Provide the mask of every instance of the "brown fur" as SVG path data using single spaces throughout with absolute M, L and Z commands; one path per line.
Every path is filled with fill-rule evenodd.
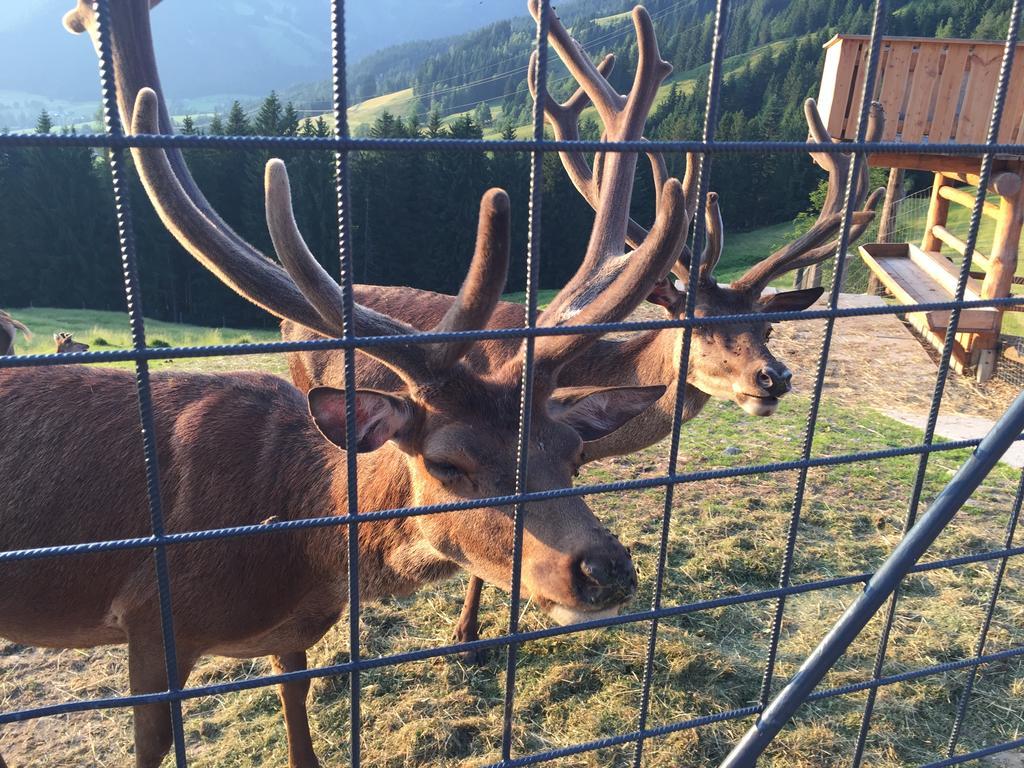
M 356 449 L 375 452 L 359 458 L 367 506 L 445 503 L 514 492 L 521 369 L 507 357 L 490 359 L 469 341 L 430 345 L 385 345 L 372 350 L 378 364 L 366 367 L 360 381 L 379 391 L 357 391 Z M 137 147 L 132 150 L 142 183 L 161 220 L 180 244 L 231 288 L 261 307 L 324 334 L 337 335 L 349 324 L 343 315 L 344 295 L 307 250 L 292 213 L 287 174 L 282 161 L 271 159 L 266 170 L 266 210 L 271 239 L 284 270 L 232 231 L 203 196 L 178 151 Z M 646 241 L 621 263 L 636 157 L 627 154 L 607 158 L 594 235 L 582 268 L 561 296 L 580 322 L 609 322 L 625 318 L 669 269 L 684 240 L 689 220 L 682 187 L 675 179 L 662 179 L 655 222 Z M 522 562 L 524 590 L 557 620 L 568 621 L 613 611 L 636 587 L 629 554 L 595 520 L 581 498 L 528 504 Z M 585 453 L 584 439 L 593 444 L 651 405 L 664 391 L 664 386 L 555 390 L 556 373 L 596 340 L 592 337 L 553 336 L 537 339 L 528 491 L 568 486 Z M 381 574 L 389 594 L 402 594 L 459 566 L 498 584 L 507 584 L 512 550 L 510 509 L 500 508 L 424 516 L 403 525 L 382 526 L 379 546 L 366 546 L 365 567 Z M 133 133 L 165 133 L 173 129 L 159 89 L 146 0 L 124 0 L 113 6 L 108 29 L 121 118 Z M 476 251 L 454 311 L 443 311 L 429 327 L 444 332 L 485 326 L 503 289 L 507 270 L 510 226 L 507 195 L 492 189 L 482 199 Z M 644 118 L 669 67 L 659 56 L 649 16 L 640 8 L 634 12 L 641 52 L 633 97 L 607 106 L 618 115 L 611 138 L 640 140 Z M 332 442 L 347 445 L 342 394 L 319 386 L 292 361 L 294 379 L 309 392 L 310 409 L 317 425 Z M 315 764 L 305 714 L 306 685 L 286 683 L 281 690 L 288 730 L 290 766 Z M 251 421 L 267 413 L 256 407 L 236 423 L 221 424 L 217 410 L 203 408 L 205 422 L 231 436 L 194 452 L 250 450 Z M 167 713 L 151 707 L 136 711 L 136 740 L 149 759 L 166 749 Z M 204 464 L 187 460 L 221 515 L 230 512 L 232 487 L 247 482 L 246 461 L 223 467 L 237 473 L 223 488 Z M 376 314 L 357 304 L 350 321 L 357 336 L 404 334 L 414 329 L 386 314 Z M 244 648 L 275 653 L 277 669 L 302 667 L 307 634 L 291 644 Z M 79 0 L 64 26 L 98 39 L 93 4 Z M 318 582 L 300 575 L 290 592 L 292 604 L 308 593 L 327 600 Z M 273 475 L 281 444 L 260 445 L 260 471 Z M 154 668 L 154 645 L 135 652 L 129 635 L 131 666 Z M 274 475 L 295 499 L 308 494 L 300 473 L 295 480 Z M 567 33 L 553 22 L 554 46 L 566 51 Z M 558 324 L 560 313 L 549 307 L 538 321 L 541 326 Z M 336 507 L 344 497 L 333 481 L 329 495 Z M 207 402 L 197 387 L 188 410 Z M 210 498 L 200 493 L 189 500 L 205 509 Z M 593 275 L 605 277 L 595 295 Z M 245 562 L 244 550 L 238 550 L 235 565 Z M 198 645 L 217 651 L 208 639 Z M 317 618 L 333 620 L 328 610 Z
M 605 384 L 630 385 L 666 385 L 665 393 L 655 404 L 607 436 L 584 445 L 583 462 L 614 455 L 625 455 L 660 441 L 671 432 L 677 391 L 682 330 L 667 329 L 639 333 L 620 341 L 601 339 L 560 373 L 559 383 L 569 386 Z M 712 395 L 732 399 L 740 392 L 754 394 L 762 391 L 756 375 L 765 365 L 781 365 L 766 347 L 769 324 L 755 321 L 743 326 L 715 325 L 697 329 L 692 335 L 682 418 L 684 423 L 697 416 Z M 357 302 L 427 329 L 450 307 L 453 297 L 417 289 L 374 286 L 355 286 Z M 775 308 L 787 309 L 786 298 L 761 300 L 748 292 L 707 282 L 701 284 L 696 311 L 697 316 L 730 315 Z M 288 353 L 293 382 L 301 389 L 343 382 L 343 356 L 330 350 Z M 471 349 L 466 361 L 481 371 L 493 370 L 519 351 L 517 340 L 490 340 L 480 342 Z M 476 641 L 482 580 L 473 575 L 453 637 L 459 642 Z M 490 327 L 518 327 L 524 324 L 524 306 L 502 301 L 491 316 Z M 400 385 L 395 376 L 369 360 L 360 372 L 360 384 L 388 388 Z M 284 340 L 312 340 L 318 335 L 288 320 L 281 323 Z M 685 296 L 677 296 L 667 309 L 669 317 L 680 318 L 685 314 Z M 483 660 L 480 652 L 468 652 L 464 659 L 474 664 Z M 806 299 L 788 294 L 795 309 Z
M 665 385 L 666 391 L 656 404 L 607 437 L 586 445 L 586 461 L 630 453 L 660 441 L 670 433 L 675 404 L 682 330 L 674 329 L 639 332 L 624 340 L 600 339 L 576 361 L 561 370 L 558 384 L 566 386 L 638 386 Z M 756 377 L 766 365 L 781 365 L 765 344 L 770 324 L 757 321 L 742 325 L 714 325 L 696 330 L 692 335 L 683 420 L 694 418 L 711 397 L 735 399 L 738 393 L 760 396 L 765 394 Z M 362 285 L 354 287 L 357 302 L 424 329 L 441 317 L 453 300 L 452 296 L 410 288 Z M 343 381 L 343 355 L 327 350 L 287 353 L 293 381 L 300 390 L 323 384 L 340 386 Z M 775 297 L 759 298 L 729 287 L 708 283 L 699 288 L 696 315 L 701 316 L 745 314 L 770 308 Z M 519 340 L 484 340 L 473 347 L 466 359 L 475 369 L 485 372 L 495 370 L 519 352 Z M 523 326 L 524 306 L 502 301 L 492 315 L 488 328 L 507 328 Z M 397 378 L 378 365 L 365 365 L 358 384 L 386 389 L 399 386 Z M 289 341 L 318 339 L 318 335 L 289 320 L 281 323 L 282 337 Z M 685 311 L 684 297 L 680 297 L 667 309 L 668 317 L 681 318 Z
M 152 389 L 165 525 L 168 533 L 264 523 L 270 510 L 280 521 L 346 514 L 346 454 L 325 440 L 311 421 L 303 395 L 275 376 L 260 374 L 204 375 L 153 375 Z M 123 371 L 67 366 L 55 370 L 15 369 L 0 372 L 0 444 L 17 448 L 0 452 L 0 474 L 14 479 L 0 488 L 0 551 L 149 535 L 150 525 L 133 375 Z M 197 657 L 209 653 L 238 657 L 272 654 L 282 670 L 304 663 L 304 652 L 335 622 L 346 606 L 347 527 L 339 526 L 172 545 L 167 550 L 182 685 Z M 358 458 L 360 512 L 513 493 L 519 387 L 514 378 L 479 378 L 458 364 L 452 373 L 409 394 L 416 416 L 391 443 Z M 132 693 L 163 690 L 166 686 L 153 562 L 148 549 L 0 563 L 0 634 L 16 642 L 51 647 L 81 647 L 128 642 Z M 361 600 L 407 595 L 426 582 L 450 576 L 461 566 L 490 581 L 507 585 L 513 532 L 509 508 L 488 508 L 361 524 L 359 540 Z M 528 505 L 523 550 L 523 589 L 548 611 L 561 607 L 581 615 L 610 608 L 627 598 L 634 588 L 598 594 L 578 573 L 578 563 L 595 555 L 628 564 L 628 555 L 578 497 Z M 529 490 L 566 487 L 578 463 L 581 443 L 568 411 L 551 401 L 558 418 L 537 411 L 532 431 Z M 166 705 L 136 707 L 136 759 L 139 766 L 157 766 L 171 741 Z M 302 684 L 282 686 L 293 765 L 312 765 Z M 468 474 L 438 480 L 426 461 L 463 465 Z M 50 470 L 56 459 L 67 469 L 58 479 Z

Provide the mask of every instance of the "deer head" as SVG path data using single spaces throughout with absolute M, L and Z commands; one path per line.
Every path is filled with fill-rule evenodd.
M 519 406 L 523 382 L 520 363 L 513 359 L 484 376 L 463 362 L 472 341 L 437 344 L 394 343 L 371 346 L 362 352 L 402 382 L 394 391 L 356 389 L 356 445 L 348 445 L 343 389 L 320 387 L 309 392 L 310 413 L 323 436 L 342 448 L 361 452 L 388 451 L 388 470 L 367 481 L 371 496 L 381 485 L 405 487 L 404 503 L 419 505 L 465 501 L 514 493 Z M 280 318 L 289 319 L 330 338 L 343 332 L 342 292 L 308 250 L 293 218 L 287 171 L 280 159 L 268 162 L 265 175 L 267 223 L 281 268 L 227 227 L 195 185 L 179 152 L 134 147 L 133 155 L 147 194 L 164 224 L 184 248 L 236 292 Z M 633 593 L 636 579 L 627 551 L 601 525 L 581 498 L 574 497 L 528 504 L 523 552 L 523 588 L 558 622 L 615 611 Z M 665 387 L 601 387 L 557 389 L 557 373 L 597 341 L 594 334 L 539 337 L 535 344 L 534 416 L 529 437 L 529 491 L 569 487 L 585 442 L 601 438 L 659 399 Z M 625 228 L 635 159 L 608 164 L 593 237 L 583 266 L 589 271 L 563 292 L 579 324 L 619 321 L 629 314 L 668 271 L 681 246 L 688 221 L 679 182 L 666 180 L 655 222 L 644 244 L 606 280 L 595 285 L 589 273 L 607 274 L 606 264 L 621 259 Z M 170 124 L 159 92 L 145 0 L 117 3 L 110 30 L 120 109 L 133 134 L 169 132 Z M 496 584 L 509 584 L 513 531 L 510 509 L 504 506 L 418 517 L 417 524 L 428 550 Z M 505 192 L 491 189 L 482 200 L 476 251 L 460 294 L 433 332 L 480 329 L 487 323 L 504 287 L 508 259 L 509 213 Z M 657 86 L 669 66 L 656 57 L 656 66 L 641 73 L 619 122 L 623 139 L 640 130 Z M 356 304 L 352 323 L 356 336 L 413 335 L 414 327 Z M 70 30 L 97 32 L 90 5 L 82 3 L 64 19 Z M 560 315 L 548 308 L 537 323 L 552 326 Z
M 53 339 L 56 345 L 56 353 L 66 353 L 85 352 L 90 348 L 90 344 L 74 341 L 72 333 L 64 331 L 53 333 Z
M 839 243 L 834 238 L 841 225 L 843 196 L 852 170 L 852 154 L 811 153 L 812 158 L 829 173 L 828 193 L 820 215 L 810 230 L 751 268 L 743 277 L 729 285 L 719 285 L 713 275 L 724 245 L 723 226 L 716 192 L 707 193 L 705 216 L 707 235 L 696 282 L 695 317 L 709 317 L 807 309 L 823 292 L 819 288 L 762 295 L 770 282 L 784 273 L 821 262 L 834 253 Z M 770 324 L 754 320 L 743 324 L 702 326 L 693 331 L 687 383 L 708 395 L 734 401 L 752 415 L 768 416 L 775 412 L 780 398 L 791 390 L 792 372 L 768 350 Z M 551 42 L 582 86 L 561 105 L 544 93 L 545 115 L 557 140 L 579 139 L 578 121 L 583 110 L 593 101 L 608 133 L 610 115 L 605 94 L 610 87 L 604 78 L 614 66 L 614 55 L 609 54 L 599 65 L 593 66 L 556 17 L 551 22 Z M 597 152 L 592 167 L 581 152 L 566 151 L 559 153 L 564 167 L 575 188 L 595 209 L 603 192 L 609 159 Z M 691 251 L 683 244 L 672 270 L 680 280 L 661 280 L 647 299 L 664 307 L 674 320 L 685 317 Z M 853 243 L 870 224 L 884 188 L 868 194 L 868 170 L 863 163 L 851 197 L 854 211 L 848 242 Z M 689 154 L 683 187 L 690 220 L 697 202 L 698 158 Z M 804 105 L 811 139 L 817 142 L 832 142 L 811 98 Z M 867 141 L 879 140 L 885 123 L 880 103 L 871 104 Z M 630 218 L 626 230 L 628 244 L 636 249 L 646 241 L 647 230 Z M 656 190 L 661 190 L 668 171 L 662 156 L 649 153 Z M 536 99 L 538 92 L 535 55 L 528 82 Z M 603 88 L 588 87 L 578 72 L 600 78 Z M 571 316 L 571 307 L 557 306 L 563 320 Z M 679 337 L 671 345 L 677 361 Z M 614 264 L 604 279 L 614 276 Z M 628 198 L 622 211 L 628 211 Z

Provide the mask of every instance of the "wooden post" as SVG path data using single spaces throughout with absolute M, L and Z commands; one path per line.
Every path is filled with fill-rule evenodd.
M 940 252 L 942 243 L 933 233 L 933 227 L 937 225 L 945 226 L 947 222 L 949 206 L 949 201 L 939 195 L 939 189 L 949 183 L 943 173 L 935 173 L 934 180 L 924 233 L 921 246 L 922 250 Z
M 1017 188 L 1015 194 L 1001 197 L 988 270 L 982 283 L 981 298 L 1004 298 L 1009 296 L 1017 265 L 1019 243 L 1024 221 L 1024 192 Z M 992 333 L 978 334 L 974 337 L 971 351 L 976 352 L 979 359 L 977 375 L 979 381 L 985 381 L 992 375 L 999 338 L 999 327 Z
M 822 267 L 820 262 L 809 266 L 803 269 L 798 287 L 802 289 L 817 287 L 822 284 Z
M 894 242 L 896 218 L 902 197 L 905 170 L 900 168 L 891 168 L 888 180 L 880 221 L 878 235 L 878 242 L 885 243 Z M 869 271 L 867 293 L 871 295 L 881 295 L 883 291 L 883 285 L 873 271 Z

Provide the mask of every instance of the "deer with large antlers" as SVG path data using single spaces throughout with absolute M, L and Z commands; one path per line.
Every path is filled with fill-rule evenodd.
M 19 331 L 29 340 L 33 337 L 28 327 L 4 311 L 0 310 L 0 356 L 15 355 L 14 343 L 16 336 Z
M 534 344 L 535 379 L 524 383 L 520 361 L 512 355 L 484 374 L 468 362 L 474 342 L 378 344 L 361 352 L 358 382 L 338 382 L 355 390 L 355 424 L 346 423 L 346 391 L 336 387 L 314 387 L 306 396 L 278 378 L 267 374 L 153 375 L 153 414 L 166 530 L 172 533 L 261 523 L 269 510 L 283 521 L 514 495 L 521 389 L 533 384 L 527 492 L 569 487 L 588 444 L 607 436 L 662 396 L 664 385 L 558 388 L 559 373 L 598 342 L 595 334 L 539 337 Z M 0 472 L 16 479 L 0 488 L 0 551 L 149 535 L 146 472 L 135 407 L 134 378 L 126 372 L 70 366 L 56 374 L 33 369 L 1 371 Z M 271 655 L 278 672 L 305 669 L 306 651 L 335 622 L 346 607 L 347 527 L 338 526 L 171 545 L 166 552 L 180 686 L 199 656 L 210 653 L 236 657 Z M 0 565 L 0 635 L 21 643 L 59 648 L 127 643 L 132 694 L 167 689 L 154 566 L 146 550 L 133 550 L 7 561 Z M 285 164 L 271 159 L 266 168 L 266 214 L 273 247 L 284 268 L 266 258 L 224 224 L 194 184 L 179 153 L 155 148 L 132 149 L 145 188 L 162 221 L 182 246 L 235 291 L 277 316 L 329 337 L 343 334 L 342 293 L 307 249 L 293 217 Z M 527 502 L 522 550 L 522 591 L 559 623 L 614 614 L 636 591 L 636 575 L 628 552 L 597 520 L 581 496 Z M 462 567 L 490 582 L 509 585 L 514 529 L 509 506 L 368 521 L 359 526 L 360 600 L 407 594 Z M 580 323 L 615 322 L 627 316 L 666 274 L 685 237 L 688 221 L 680 183 L 666 180 L 652 233 L 597 294 L 581 284 L 569 298 Z M 108 30 L 123 119 L 135 134 L 169 129 L 150 43 L 148 0 L 114 2 Z M 476 250 L 461 291 L 430 329 L 439 333 L 486 327 L 504 287 L 509 255 L 509 203 L 504 191 L 490 190 L 482 199 Z M 625 162 L 607 172 L 598 203 L 599 222 L 587 260 L 594 264 L 621 256 L 633 170 Z M 135 707 L 135 765 L 156 768 L 171 744 L 169 706 L 149 702 Z M 307 680 L 281 684 L 291 768 L 317 765 L 306 715 Z M 357 302 L 351 315 L 356 336 L 411 335 L 414 327 Z M 76 457 L 79 482 L 70 487 L 52 477 L 53 445 Z M 97 33 L 92 4 L 83 0 L 64 20 L 70 30 Z M 348 508 L 347 451 L 357 451 L 358 510 Z M 383 378 L 395 385 L 386 391 L 366 385 Z M 552 326 L 557 316 L 545 311 L 537 323 Z M 646 114 L 650 103 L 637 103 L 635 114 Z
M 828 192 L 818 219 L 805 234 L 776 251 L 728 286 L 717 283 L 713 272 L 723 252 L 724 234 L 717 193 L 708 192 L 705 211 L 706 237 L 696 282 L 695 315 L 701 317 L 804 310 L 821 296 L 822 288 L 763 294 L 770 283 L 785 273 L 823 261 L 838 249 L 835 237 L 841 225 L 843 200 L 852 169 L 852 155 L 810 152 L 812 159 L 828 172 Z M 711 397 L 733 401 L 751 415 L 770 416 L 791 387 L 792 373 L 769 349 L 770 324 L 752 317 L 748 322 L 700 327 L 692 332 L 682 415 L 684 423 L 698 415 Z M 678 382 L 682 329 L 641 332 L 625 340 L 599 340 L 576 363 L 561 370 L 559 382 L 569 386 L 604 384 L 665 385 L 665 394 L 656 404 L 618 430 L 586 447 L 584 461 L 631 453 L 664 439 L 671 432 Z M 634 98 L 618 95 L 605 78 L 616 61 L 611 53 L 595 66 L 553 13 L 550 20 L 550 43 L 581 87 L 563 104 L 543 93 L 545 115 L 557 140 L 578 140 L 580 114 L 592 102 L 605 126 L 605 138 L 616 141 L 617 110 Z M 415 289 L 362 286 L 356 288 L 361 301 L 418 325 L 432 323 L 453 302 L 450 296 Z M 568 176 L 581 195 L 597 210 L 611 160 L 635 155 L 597 152 L 592 167 L 581 152 L 563 151 L 559 154 Z M 289 363 L 294 383 L 302 390 L 341 379 L 342 358 L 331 350 L 289 353 Z M 679 280 L 661 279 L 647 300 L 663 306 L 671 319 L 684 318 L 692 252 L 682 244 L 672 267 Z M 848 240 L 852 244 L 869 226 L 884 189 L 869 192 L 867 164 L 863 162 L 852 191 L 853 212 Z M 456 640 L 477 639 L 481 582 L 472 576 L 463 610 L 455 630 Z M 640 54 L 638 79 L 658 57 L 656 40 L 646 12 L 640 6 L 634 10 Z M 629 257 L 596 266 L 585 262 L 568 287 L 588 282 L 597 289 L 628 261 Z M 516 352 L 514 344 L 496 340 L 477 346 L 478 364 L 486 370 Z M 688 218 L 693 218 L 697 202 L 698 158 L 689 155 L 683 183 Z M 818 144 L 832 142 L 812 98 L 803 105 L 811 139 Z M 523 306 L 502 302 L 491 317 L 493 327 L 515 327 L 523 323 Z M 547 309 L 558 323 L 575 322 L 571 293 L 561 292 Z M 871 104 L 867 140 L 877 140 L 882 134 L 884 116 L 878 103 Z M 629 218 L 625 240 L 633 249 L 642 246 L 649 234 L 643 226 Z M 668 174 L 663 157 L 648 153 L 656 189 L 661 189 Z M 281 325 L 284 339 L 294 340 L 317 338 L 307 329 L 287 321 Z M 532 93 L 538 97 L 535 53 L 528 81 Z M 529 4 L 535 19 L 539 12 L 536 0 Z M 642 139 L 642 127 L 630 137 Z

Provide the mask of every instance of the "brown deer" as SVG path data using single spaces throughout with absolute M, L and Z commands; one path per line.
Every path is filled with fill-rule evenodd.
M 90 345 L 86 343 L 75 341 L 71 332 L 64 331 L 54 333 L 53 338 L 56 345 L 56 353 L 71 353 L 88 351 Z
M 0 356 L 15 355 L 15 350 L 14 343 L 18 330 L 25 336 L 26 340 L 31 340 L 32 336 L 31 332 L 28 327 L 4 311 L 0 309 Z
M 766 258 L 730 285 L 719 285 L 712 275 L 723 251 L 724 231 L 716 193 L 708 193 L 705 214 L 707 236 L 696 284 L 696 317 L 705 317 L 807 309 L 822 293 L 820 288 L 762 295 L 770 282 L 784 273 L 823 261 L 837 251 L 835 237 L 842 220 L 842 202 L 852 168 L 852 155 L 811 152 L 811 157 L 828 172 L 828 191 L 820 216 L 808 232 Z M 675 328 L 638 333 L 625 340 L 600 339 L 573 365 L 563 369 L 558 382 L 570 386 L 603 384 L 632 385 L 663 384 L 667 390 L 658 403 L 608 436 L 585 447 L 584 461 L 631 453 L 664 439 L 672 429 L 683 331 Z M 683 422 L 696 417 L 711 397 L 732 400 L 751 415 L 770 416 L 791 387 L 792 372 L 768 350 L 771 325 L 754 318 L 743 324 L 705 326 L 692 333 L 684 400 Z M 605 78 L 615 64 L 611 53 L 595 68 L 553 13 L 550 22 L 550 43 L 582 87 L 562 105 L 544 93 L 545 114 L 557 140 L 578 140 L 578 119 L 592 101 L 606 126 L 619 97 Z M 417 325 L 434 323 L 452 302 L 452 296 L 400 287 L 357 286 L 359 301 Z M 294 382 L 301 390 L 342 380 L 342 355 L 331 351 L 290 352 L 289 365 Z M 684 318 L 691 251 L 683 245 L 673 268 L 680 281 L 662 280 L 647 299 L 664 307 L 670 319 Z M 580 152 L 560 152 L 562 164 L 576 188 L 595 210 L 600 198 L 605 162 L 599 152 L 592 168 Z M 870 224 L 884 188 L 870 194 L 867 166 L 863 163 L 853 191 L 854 212 L 848 242 L 853 243 Z M 472 576 L 455 637 L 461 641 L 477 639 L 481 582 Z M 478 345 L 469 359 L 486 370 L 516 352 L 515 344 L 496 340 Z M 490 318 L 493 327 L 515 327 L 523 324 L 524 307 L 502 301 Z M 816 142 L 832 141 L 811 98 L 804 105 L 810 136 Z M 683 185 L 691 219 L 696 202 L 697 158 L 690 156 Z M 868 141 L 880 138 L 884 119 L 880 104 L 874 103 L 870 112 Z M 317 338 L 308 329 L 285 320 L 281 332 L 286 341 Z M 573 306 L 559 295 L 546 310 L 565 323 L 573 317 Z M 630 218 L 626 240 L 634 249 L 644 242 L 648 231 Z M 663 157 L 649 153 L 656 189 L 668 175 Z M 535 56 L 531 61 L 529 86 L 537 96 Z M 529 4 L 535 19 L 539 11 L 535 0 Z
M 355 445 L 348 444 L 344 390 L 317 386 L 306 396 L 270 374 L 153 375 L 153 407 L 167 531 L 175 532 L 260 523 L 270 508 L 281 521 L 514 494 L 521 387 L 532 384 L 535 404 L 529 439 L 528 491 L 569 487 L 586 443 L 603 438 L 663 395 L 664 386 L 556 388 L 558 373 L 597 341 L 595 334 L 539 337 L 534 344 L 535 380 L 523 382 L 520 361 L 510 357 L 485 374 L 463 360 L 473 342 L 380 344 L 362 352 L 401 384 L 391 391 L 355 386 Z M 19 466 L 15 482 L 0 489 L 0 551 L 148 534 L 145 471 L 134 408 L 134 378 L 126 372 L 72 366 L 56 374 L 32 369 L 0 371 L 0 399 L 9 404 L 0 419 L 0 472 Z M 305 651 L 335 622 L 346 606 L 347 528 L 336 527 L 176 545 L 167 550 L 181 686 L 198 657 L 210 653 L 239 657 L 271 654 L 277 671 L 304 669 Z M 139 694 L 167 688 L 152 567 L 144 549 L 0 563 L 0 634 L 17 642 L 56 648 L 128 643 L 131 691 Z M 266 173 L 268 228 L 283 270 L 225 226 L 198 191 L 178 153 L 138 147 L 132 151 L 144 185 L 164 224 L 186 249 L 231 288 L 272 313 L 332 337 L 343 333 L 342 292 L 307 250 L 293 218 L 285 165 L 272 159 Z M 522 553 L 522 591 L 558 622 L 611 615 L 629 600 L 637 585 L 629 554 L 595 517 L 580 496 L 527 503 Z M 509 507 L 487 508 L 363 523 L 359 535 L 361 599 L 408 594 L 426 582 L 450 576 L 459 566 L 500 585 L 510 581 L 513 526 Z M 580 323 L 611 322 L 625 318 L 666 274 L 683 241 L 688 222 L 681 184 L 668 179 L 650 237 L 599 291 L 582 279 L 573 298 Z M 114 4 L 110 36 L 121 110 L 134 133 L 156 133 L 169 125 L 164 104 L 146 82 L 159 86 L 150 46 L 147 0 Z M 508 196 L 494 189 L 483 196 L 476 251 L 461 292 L 432 330 L 443 332 L 485 327 L 503 289 L 509 256 Z M 605 176 L 593 238 L 584 262 L 596 271 L 621 255 L 635 163 L 620 162 Z M 291 767 L 316 765 L 306 714 L 307 682 L 281 684 Z M 136 766 L 157 766 L 170 745 L 168 706 L 150 703 L 135 708 Z M 655 55 L 637 76 L 636 102 L 622 111 L 620 136 L 638 135 L 654 94 L 669 67 Z M 352 323 L 358 337 L 414 334 L 413 327 L 356 303 Z M 77 457 L 80 480 L 72 489 L 50 477 L 54 445 Z M 359 510 L 347 508 L 346 448 L 358 452 Z M 70 30 L 96 32 L 91 3 L 83 2 L 64 19 Z M 547 311 L 537 319 L 542 328 L 554 323 Z

